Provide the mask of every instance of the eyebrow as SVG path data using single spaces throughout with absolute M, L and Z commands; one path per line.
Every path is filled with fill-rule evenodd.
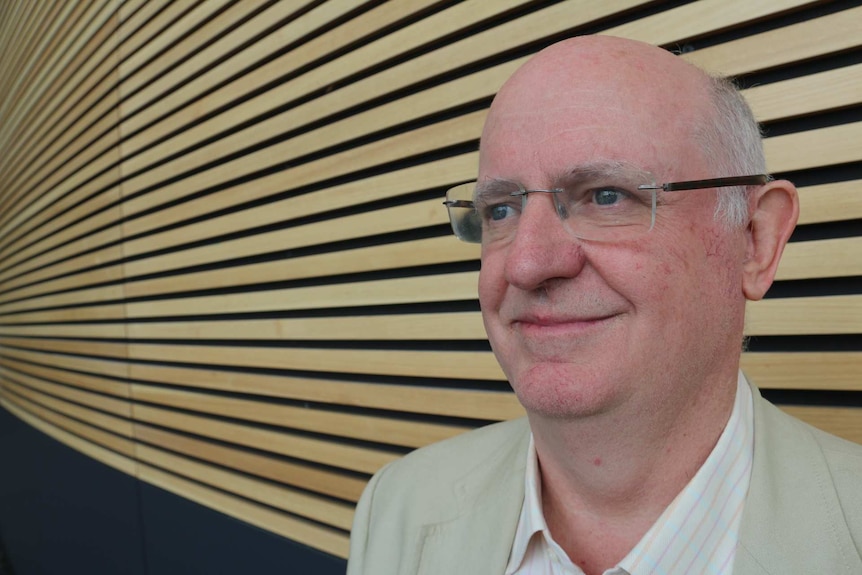
M 550 179 L 553 183 L 550 188 L 564 188 L 569 185 L 596 178 L 607 178 L 623 175 L 636 178 L 641 184 L 654 183 L 654 176 L 648 171 L 626 162 L 611 160 L 603 160 L 578 165 L 565 171 L 560 175 Z M 510 180 L 503 178 L 496 178 L 476 183 L 475 197 L 478 201 L 481 196 L 485 196 L 504 193 L 510 191 L 512 185 L 521 185 L 515 180 Z
M 564 182 L 569 183 L 573 181 L 577 182 L 586 179 L 601 177 L 614 177 L 622 175 L 633 177 L 646 183 L 652 183 L 654 176 L 649 172 L 628 162 L 608 160 L 593 162 L 576 166 L 566 172 L 560 177 L 554 179 L 555 182 Z

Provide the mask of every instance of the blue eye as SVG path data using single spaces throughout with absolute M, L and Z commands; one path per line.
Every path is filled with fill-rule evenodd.
M 514 214 L 514 209 L 512 206 L 505 204 L 498 204 L 489 207 L 487 210 L 488 219 L 495 221 L 500 221 Z
M 611 188 L 603 188 L 594 191 L 593 196 L 595 203 L 599 205 L 613 205 L 625 199 L 625 193 L 619 190 Z

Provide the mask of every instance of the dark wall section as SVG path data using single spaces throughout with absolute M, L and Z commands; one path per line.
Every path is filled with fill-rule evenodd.
M 4 409 L 0 408 L 0 453 L 3 463 L 0 473 L 0 532 L 12 571 L 17 575 L 50 575 L 62 573 L 123 574 L 135 575 L 144 573 L 136 483 L 135 479 L 69 448 L 26 424 Z
M 141 482 L 141 493 L 149 573 L 155 575 L 222 574 L 289 575 L 344 575 L 347 562 L 237 520 L 151 485 Z
M 5 553 L 2 575 L 103 575 L 145 575 L 255 573 L 344 575 L 345 562 L 244 523 L 137 480 L 72 449 L 31 427 L 0 407 L 0 547 Z

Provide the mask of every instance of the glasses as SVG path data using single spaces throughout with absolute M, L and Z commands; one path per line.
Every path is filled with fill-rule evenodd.
M 559 188 L 528 190 L 516 183 L 497 180 L 479 185 L 475 182 L 459 185 L 448 190 L 445 201 L 453 231 L 460 240 L 472 243 L 491 243 L 509 240 L 515 236 L 520 216 L 526 207 L 528 196 L 535 193 L 551 194 L 555 210 L 567 231 L 575 237 L 593 241 L 610 242 L 625 241 L 647 232 L 654 228 L 658 193 L 713 188 L 758 185 L 766 184 L 772 178 L 764 174 L 657 184 L 643 182 L 654 181 L 648 173 L 637 170 L 631 172 L 615 170 L 611 173 L 577 174 Z

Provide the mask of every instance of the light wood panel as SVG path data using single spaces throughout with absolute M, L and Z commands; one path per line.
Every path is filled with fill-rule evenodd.
M 859 35 L 854 33 L 862 26 L 862 6 L 839 11 L 835 13 L 724 43 L 683 55 L 685 59 L 713 73 L 732 76 L 775 67 L 856 48 L 860 45 Z
M 348 536 L 341 531 L 323 527 L 311 522 L 290 516 L 272 509 L 206 486 L 203 484 L 185 479 L 174 473 L 138 462 L 138 477 L 143 480 L 181 496 L 267 530 L 340 557 L 346 557 L 349 546 Z

